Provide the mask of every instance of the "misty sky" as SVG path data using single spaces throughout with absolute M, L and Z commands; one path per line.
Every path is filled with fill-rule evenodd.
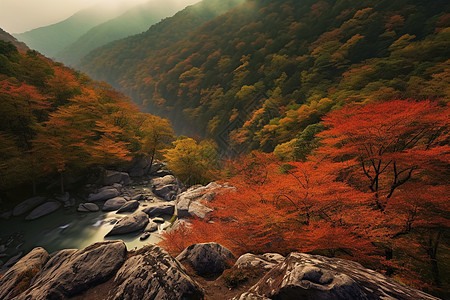
M 130 2 L 142 3 L 150 0 L 0 0 L 0 28 L 1 28 L 10 33 L 20 33 L 32 29 L 56 23 L 69 17 L 80 10 L 101 2 L 108 3 L 109 6 L 113 2 L 131 3 Z M 179 1 L 193 2 L 185 0 L 181 0 Z

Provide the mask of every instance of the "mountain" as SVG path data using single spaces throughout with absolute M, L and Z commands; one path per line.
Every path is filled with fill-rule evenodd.
M 182 20 L 190 11 L 184 11 L 152 27 L 145 33 L 110 44 L 91 53 L 83 59 L 79 68 L 97 78 L 106 80 L 131 96 L 136 102 L 145 104 L 150 110 L 169 117 L 177 128 L 193 126 L 224 144 L 234 143 L 271 151 L 278 145 L 297 139 L 308 125 L 317 123 L 322 115 L 332 109 L 349 103 L 408 97 L 423 98 L 449 98 L 448 81 L 450 38 L 450 4 L 446 1 L 403 0 L 399 1 L 331 1 L 256 0 L 249 1 L 201 26 L 169 26 Z M 163 44 L 160 39 L 167 37 L 171 42 Z M 207 5 L 207 0 L 198 5 Z
M 40 52 L 48 57 L 54 57 L 54 55 L 76 40 L 93 27 L 113 18 L 116 17 L 122 13 L 128 8 L 130 4 L 112 4 L 105 7 L 103 4 L 98 4 L 78 12 L 67 19 L 55 24 L 34 29 L 23 33 L 13 34 L 18 40 L 24 42 L 31 48 Z
M 149 28 L 146 32 L 126 38 L 122 40 L 113 42 L 94 50 L 82 59 L 83 60 L 76 66 L 83 70 L 87 70 L 92 76 L 101 80 L 106 80 L 114 85 L 118 84 L 120 80 L 127 78 L 131 78 L 132 75 L 122 77 L 117 75 L 121 73 L 130 71 L 134 69 L 146 58 L 157 51 L 165 48 L 183 39 L 191 32 L 204 23 L 212 20 L 216 17 L 228 11 L 246 0 L 229 0 L 225 1 L 215 0 L 205 0 L 188 7 L 179 12 L 172 17 L 165 19 Z M 126 57 L 126 62 L 122 59 Z
M 11 42 L 14 46 L 21 50 L 25 51 L 29 50 L 25 43 L 20 42 L 15 38 L 11 35 L 2 29 L 0 27 L 0 40 L 7 42 Z
M 69 45 L 55 55 L 56 59 L 70 65 L 74 65 L 78 63 L 80 59 L 94 49 L 116 40 L 145 31 L 152 25 L 164 18 L 172 15 L 186 6 L 186 2 L 182 2 L 175 0 L 161 1 L 153 0 L 144 4 L 134 7 L 123 14 L 113 19 L 92 28 L 73 43 Z M 191 0 L 192 3 L 198 2 L 195 0 Z

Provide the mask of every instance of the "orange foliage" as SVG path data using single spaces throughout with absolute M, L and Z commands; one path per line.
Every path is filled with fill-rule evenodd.
M 332 169 L 341 167 L 337 165 L 325 165 L 314 162 L 295 162 L 283 166 L 271 155 L 254 152 L 248 156 L 234 162 L 229 169 L 235 175 L 228 181 L 238 189 L 234 192 L 229 192 L 217 197 L 211 204 L 214 209 L 209 223 L 195 219 L 191 230 L 184 228 L 183 230 L 166 235 L 165 245 L 174 252 L 182 239 L 185 244 L 214 240 L 228 247 L 238 254 L 249 251 L 259 253 L 273 251 L 287 253 L 294 250 L 306 252 L 317 251 L 331 255 L 340 255 L 370 261 L 375 254 L 375 249 L 367 239 L 360 225 L 371 221 L 370 217 L 362 219 L 362 212 L 365 208 L 363 204 L 368 200 L 366 195 L 353 189 L 342 182 L 335 181 Z
M 338 160 L 344 159 L 351 161 L 354 167 L 352 175 L 365 177 L 365 185 L 374 195 L 379 209 L 383 211 L 389 198 L 394 194 L 395 190 L 408 181 L 415 175 L 427 171 L 440 172 L 439 166 L 449 162 L 450 148 L 446 142 L 449 138 L 448 132 L 449 110 L 447 106 L 440 107 L 437 103 L 426 101 L 417 102 L 404 100 L 386 102 L 369 104 L 365 106 L 348 106 L 338 111 L 334 111 L 324 118 L 324 124 L 330 128 L 319 135 L 325 138 L 322 142 L 327 146 L 322 148 L 320 152 L 331 159 Z M 364 179 L 359 178 L 358 182 L 362 183 Z
M 420 287 L 429 286 L 432 277 L 435 285 L 439 287 L 438 250 L 445 246 L 443 235 L 450 225 L 450 207 L 447 196 L 450 191 L 445 169 L 449 162 L 448 107 L 428 101 L 418 102 L 397 100 L 360 106 L 351 106 L 329 113 L 324 119 L 324 124 L 329 128 L 320 135 L 325 139 L 317 155 L 304 162 L 280 163 L 273 155 L 256 152 L 231 162 L 227 170 L 227 183 L 237 187 L 235 191 L 228 190 L 207 204 L 214 211 L 204 220 L 192 219 L 192 224 L 166 234 L 163 245 L 173 253 L 177 253 L 190 244 L 202 242 L 216 241 L 231 249 L 237 254 L 248 252 L 260 253 L 273 251 L 286 254 L 292 251 L 300 251 L 342 257 L 358 261 L 377 269 L 384 269 L 404 282 Z M 416 266 L 428 263 L 430 275 L 426 275 Z

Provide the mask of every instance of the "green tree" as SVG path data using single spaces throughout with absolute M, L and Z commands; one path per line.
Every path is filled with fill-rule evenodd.
M 217 146 L 213 141 L 205 140 L 198 143 L 198 142 L 191 138 L 180 137 L 175 141 L 173 142 L 174 148 L 166 151 L 165 158 L 169 167 L 177 177 L 188 185 L 199 184 L 205 184 L 214 179 L 214 174 L 217 169 L 218 161 Z

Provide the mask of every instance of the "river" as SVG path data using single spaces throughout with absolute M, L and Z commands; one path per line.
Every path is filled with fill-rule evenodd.
M 145 245 L 157 243 L 161 241 L 161 229 L 169 225 L 170 216 L 165 217 L 166 222 L 160 225 L 160 230 L 151 234 L 149 238 L 144 241 L 139 240 L 142 232 L 131 233 L 124 235 L 118 235 L 105 238 L 104 236 L 111 230 L 114 225 L 115 220 L 120 219 L 127 214 L 117 214 L 114 212 L 98 212 L 82 213 L 75 211 L 78 204 L 74 207 L 68 208 L 61 208 L 54 212 L 48 215 L 32 221 L 25 221 L 24 216 L 16 217 L 12 217 L 8 220 L 0 220 L 0 246 L 8 244 L 8 248 L 6 252 L 0 253 L 0 260 L 4 263 L 12 256 L 21 252 L 25 254 L 35 247 L 40 246 L 44 248 L 50 253 L 63 249 L 81 249 L 93 243 L 103 241 L 120 239 L 126 243 L 128 250 L 138 249 Z M 140 202 L 140 207 L 154 205 L 155 203 L 145 200 Z

